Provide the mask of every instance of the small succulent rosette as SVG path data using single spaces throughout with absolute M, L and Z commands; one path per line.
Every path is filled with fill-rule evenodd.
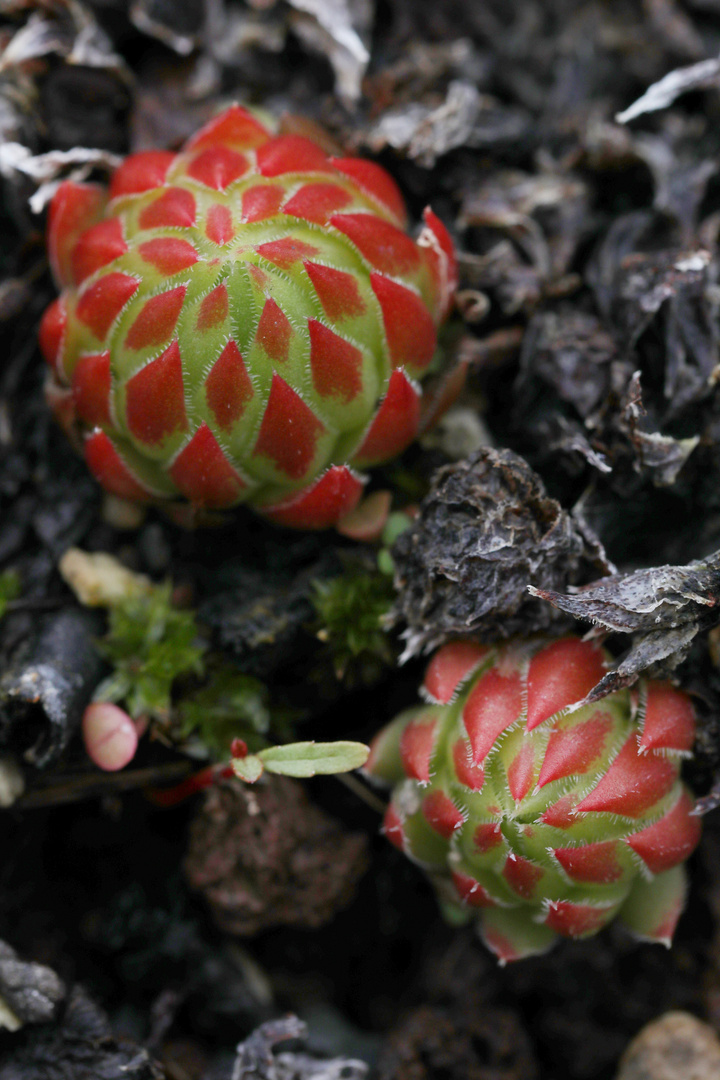
M 490 648 L 462 641 L 442 647 L 429 664 L 422 691 L 428 704 L 404 712 L 376 737 L 366 769 L 369 776 L 395 786 L 383 826 L 388 839 L 427 871 L 437 885 L 443 904 L 477 914 L 485 942 L 503 963 L 546 951 L 560 935 L 576 939 L 594 934 L 616 916 L 640 938 L 669 944 L 684 904 L 686 879 L 683 863 L 699 842 L 700 826 L 691 793 L 680 778 L 680 765 L 693 746 L 696 717 L 689 697 L 666 682 L 650 681 L 616 692 L 594 704 L 576 707 L 606 673 L 606 656 L 595 644 L 572 637 L 551 642 L 514 642 Z
M 48 242 L 51 266 L 62 295 L 45 311 L 40 330 L 41 348 L 52 370 L 49 397 L 59 419 L 80 441 L 89 467 L 107 491 L 138 501 L 182 500 L 198 508 L 226 508 L 246 501 L 280 524 L 311 528 L 330 526 L 358 502 L 364 481 L 358 470 L 394 457 L 412 441 L 420 425 L 421 379 L 434 357 L 438 328 L 449 311 L 457 281 L 453 241 L 430 208 L 417 241 L 408 236 L 404 200 L 389 174 L 369 160 L 329 157 L 313 140 L 297 135 L 275 135 L 250 112 L 234 105 L 204 127 L 177 153 L 154 151 L 130 155 L 113 175 L 108 190 L 91 183 L 63 182 L 50 205 Z

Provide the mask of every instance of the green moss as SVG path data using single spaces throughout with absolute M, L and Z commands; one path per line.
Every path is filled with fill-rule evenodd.
M 107 701 L 123 701 L 133 718 L 145 716 L 165 723 L 169 723 L 173 682 L 182 676 L 203 674 L 206 645 L 201 641 L 193 612 L 174 608 L 171 601 L 171 587 L 168 582 L 140 596 L 131 596 L 109 609 L 109 632 L 98 645 L 99 651 L 113 665 L 114 671 L 97 690 L 95 699 Z
M 258 738 L 269 731 L 271 720 L 269 692 L 262 682 L 242 673 L 225 661 L 208 664 L 206 684 L 178 700 L 176 712 L 178 734 L 185 739 L 195 734 L 209 750 L 219 756 L 225 756 L 234 737 L 242 737 L 251 749 L 258 749 L 266 745 L 266 739 Z
M 394 652 L 384 621 L 394 601 L 394 591 L 390 578 L 381 572 L 351 567 L 338 577 L 316 584 L 313 602 L 318 616 L 317 635 L 329 647 L 338 679 L 344 677 L 351 667 L 394 663 Z
M 244 674 L 221 657 L 211 652 L 197 624 L 194 611 L 173 607 L 171 583 L 152 587 L 147 593 L 129 595 L 110 606 L 108 633 L 98 644 L 98 649 L 113 667 L 112 672 L 96 690 L 95 700 L 121 702 L 134 718 L 145 717 L 161 725 L 167 735 L 178 742 L 197 737 L 211 756 L 227 758 L 232 740 L 237 737 L 245 740 L 254 751 L 266 746 L 271 723 L 269 692 L 263 683 Z M 286 739 L 292 731 L 283 716 L 272 713 L 274 733 Z

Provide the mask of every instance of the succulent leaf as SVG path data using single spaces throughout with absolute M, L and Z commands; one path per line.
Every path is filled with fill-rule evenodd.
M 683 865 L 677 865 L 649 881 L 641 878 L 637 879 L 620 911 L 620 920 L 629 930 L 642 939 L 670 946 L 676 924 L 684 906 L 687 887 L 686 875 Z
M 693 815 L 694 799 L 680 778 L 680 765 L 694 739 L 694 711 L 689 697 L 666 683 L 648 682 L 631 691 L 622 689 L 593 705 L 577 706 L 602 675 L 607 657 L 596 644 L 569 637 L 556 641 L 511 642 L 494 648 L 459 641 L 440 648 L 429 664 L 421 692 L 429 704 L 405 711 L 375 737 L 365 771 L 369 777 L 394 786 L 383 829 L 389 840 L 433 875 L 445 910 L 450 902 L 476 913 L 484 940 L 503 963 L 546 950 L 558 936 L 577 938 L 596 933 L 616 916 L 639 937 L 669 944 L 685 898 L 685 873 L 682 865 L 699 842 L 700 820 Z
M 364 480 L 356 470 L 399 454 L 416 436 L 420 422 L 421 378 L 434 356 L 438 327 L 449 310 L 458 277 L 453 245 L 440 220 L 428 209 L 417 243 L 405 231 L 405 204 L 392 178 L 377 165 L 357 159 L 330 158 L 312 140 L 296 135 L 276 136 L 252 114 L 235 105 L 209 123 L 176 154 L 155 150 L 128 156 L 112 177 L 107 193 L 97 185 L 65 183 L 58 190 L 49 212 L 48 241 L 51 265 L 62 296 L 47 309 L 40 328 L 40 345 L 51 369 L 48 399 L 65 428 L 81 439 L 89 469 L 110 492 L 137 501 L 186 500 L 197 508 L 221 509 L 246 501 L 280 525 L 324 529 L 348 513 L 360 501 Z
M 508 909 L 495 908 L 485 913 L 482 924 L 481 934 L 485 943 L 497 957 L 501 967 L 509 962 L 544 953 L 555 943 L 557 935 L 551 927 L 534 922 L 520 909 Z
M 299 742 L 273 746 L 259 752 L 258 756 L 268 771 L 298 778 L 307 778 L 320 774 L 335 774 L 351 771 L 365 765 L 370 749 L 361 743 L 344 740 L 334 742 L 318 743 L 311 741 Z

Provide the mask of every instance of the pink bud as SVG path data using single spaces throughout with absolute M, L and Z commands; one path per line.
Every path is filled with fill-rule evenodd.
M 231 743 L 230 751 L 233 758 L 242 759 L 248 755 L 248 747 L 246 742 L 238 737 L 234 737 Z
M 138 736 L 135 724 L 130 716 L 123 710 L 113 704 L 100 702 L 89 705 L 86 709 L 82 721 L 82 734 L 88 756 L 100 768 L 106 771 L 117 771 L 125 767 L 133 758 L 137 750 Z

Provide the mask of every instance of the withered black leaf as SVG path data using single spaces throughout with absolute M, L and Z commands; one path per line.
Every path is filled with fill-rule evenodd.
M 619 403 L 619 408 L 610 419 L 617 433 L 628 440 L 636 456 L 634 467 L 639 472 L 646 469 L 652 473 L 653 481 L 657 486 L 670 486 L 699 442 L 699 436 L 678 439 L 652 431 L 646 430 L 645 414 L 640 381 L 640 371 L 635 371 L 630 379 Z
M 20 1023 L 42 1023 L 52 1019 L 59 1004 L 65 998 L 66 990 L 61 978 L 50 968 L 41 964 L 20 959 L 12 948 L 5 941 L 0 941 L 0 998 L 11 1011 Z
M 533 176 L 520 171 L 507 169 L 495 172 L 469 185 L 462 202 L 458 222 L 459 227 L 480 230 L 483 237 L 482 254 L 474 257 L 477 266 L 472 267 L 473 256 L 460 261 L 464 270 L 469 269 L 471 283 L 483 288 L 496 289 L 499 305 L 509 314 L 522 309 L 532 311 L 542 295 L 563 295 L 576 289 L 580 283 L 576 275 L 568 273 L 574 256 L 587 228 L 588 208 L 587 186 L 575 176 L 546 174 Z
M 645 569 L 626 574 L 615 574 L 567 595 L 530 585 L 529 591 L 575 618 L 589 621 L 606 631 L 632 634 L 632 641 L 629 651 L 617 667 L 606 675 L 588 694 L 585 703 L 591 703 L 620 688 L 633 684 L 642 672 L 652 669 L 652 674 L 667 674 L 686 657 L 692 642 L 698 633 L 720 622 L 720 551 L 684 566 L 664 566 Z
M 618 345 L 598 317 L 565 306 L 557 311 L 539 313 L 531 320 L 523 342 L 513 419 L 516 430 L 539 446 L 541 456 L 562 454 L 566 471 L 577 473 L 583 459 L 599 473 L 617 473 L 613 479 L 620 487 L 630 471 L 650 478 L 656 487 L 671 486 L 701 439 L 695 434 L 681 439 L 655 429 L 663 416 L 669 416 L 684 393 L 679 384 L 693 387 L 691 393 L 707 394 L 712 354 L 706 349 L 703 371 L 685 363 L 689 355 L 683 342 L 692 339 L 699 350 L 702 337 L 694 328 L 698 323 L 688 316 L 680 325 L 677 306 L 667 308 L 667 335 L 676 347 L 665 373 L 665 382 L 658 387 L 651 373 L 632 369 L 641 359 Z M 657 311 L 662 296 L 672 296 L 662 287 L 658 293 L 638 300 L 638 310 L 643 310 L 643 320 L 650 317 L 644 306 Z M 682 366 L 695 374 L 686 379 L 678 373 Z M 646 410 L 643 392 L 650 384 L 649 406 Z
M 650 326 L 663 347 L 664 360 L 658 398 L 664 420 L 674 419 L 689 407 L 712 395 L 713 386 L 710 378 L 720 359 L 719 336 L 711 285 L 713 273 L 709 251 L 699 247 L 684 249 L 672 248 L 659 252 L 644 253 L 637 250 L 653 221 L 642 211 L 618 219 L 610 230 L 588 271 L 588 278 L 603 316 L 616 333 L 621 348 L 630 354 Z M 644 369 L 649 366 L 641 349 L 640 359 Z
M 119 1080 L 163 1080 L 165 1074 L 150 1058 L 145 1050 L 133 1043 L 113 1036 L 106 1015 L 78 988 L 74 988 L 58 1022 L 24 1029 L 13 1038 L 12 1048 L 3 1054 L 0 1064 L 0 1080 L 68 1080 Z
M 611 376 L 610 366 L 617 358 L 617 346 L 608 330 L 595 315 L 565 307 L 560 310 L 539 313 L 531 319 L 524 337 L 520 360 L 520 369 L 516 385 L 517 422 L 544 389 L 551 391 L 563 402 L 573 407 L 581 417 L 585 418 L 597 408 L 609 392 Z
M 707 251 L 699 249 L 687 251 L 670 251 L 660 254 L 632 255 L 621 262 L 612 316 L 621 328 L 627 345 L 634 345 L 651 321 L 663 310 L 665 315 L 661 328 L 665 338 L 667 354 L 663 392 L 670 405 L 669 415 L 676 414 L 691 401 L 707 396 L 711 390 L 708 380 L 718 361 L 718 334 L 712 310 L 706 298 L 710 257 Z
M 549 497 L 542 482 L 521 457 L 510 451 L 484 448 L 464 461 L 438 469 L 415 524 L 400 536 L 393 549 L 399 595 L 394 614 L 396 621 L 407 623 L 404 659 L 432 649 L 452 637 L 471 637 L 489 640 L 542 631 L 559 622 L 552 610 L 529 601 L 526 588 L 530 583 L 544 589 L 557 589 L 588 577 L 596 567 L 610 569 L 600 542 L 586 535 L 557 501 Z

